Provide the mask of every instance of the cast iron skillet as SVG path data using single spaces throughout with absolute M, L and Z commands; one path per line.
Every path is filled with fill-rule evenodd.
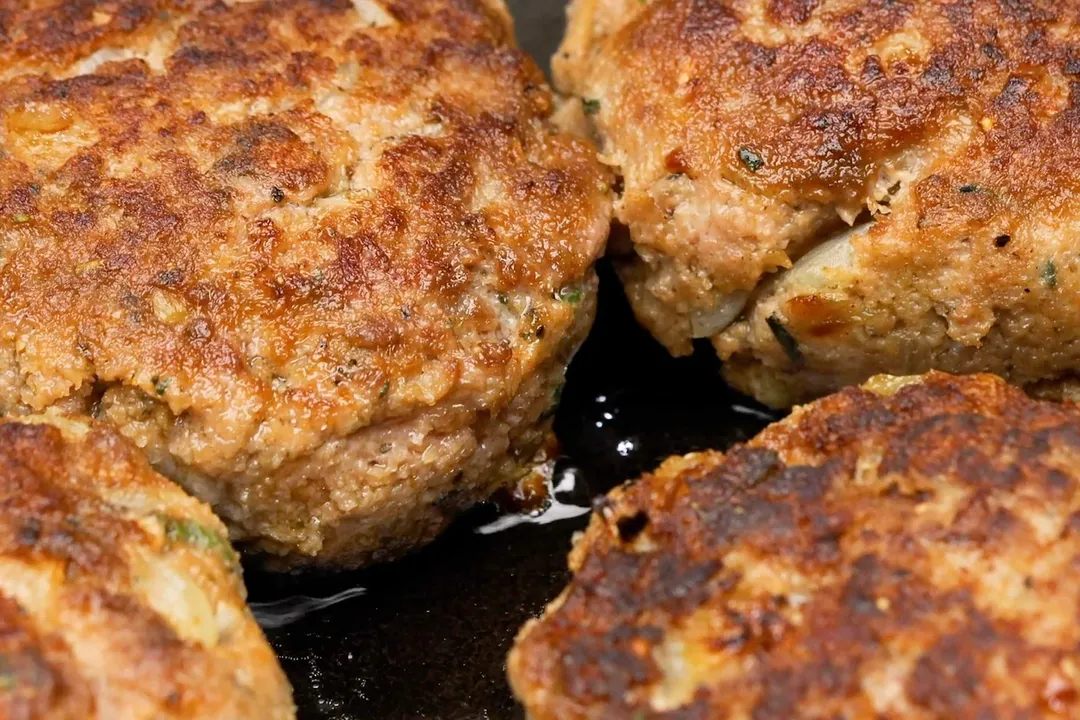
M 635 324 L 611 268 L 602 262 L 599 314 L 592 334 L 572 364 L 555 427 L 566 456 L 560 462 L 555 477 L 562 480 L 560 514 L 577 516 L 544 524 L 522 523 L 499 532 L 478 533 L 501 519 L 493 507 L 477 508 L 432 546 L 403 561 L 354 573 L 273 575 L 249 567 L 246 574 L 251 599 L 293 685 L 301 720 L 518 720 L 524 716 L 511 697 L 505 680 L 504 661 L 518 627 L 557 595 L 567 581 L 566 558 L 572 534 L 584 526 L 592 497 L 653 467 L 666 456 L 707 448 L 723 448 L 750 437 L 773 418 L 767 411 L 726 387 L 719 379 L 718 363 L 707 343 L 691 358 L 674 360 Z M 546 68 L 562 34 L 564 18 L 562 0 L 509 0 L 521 44 Z

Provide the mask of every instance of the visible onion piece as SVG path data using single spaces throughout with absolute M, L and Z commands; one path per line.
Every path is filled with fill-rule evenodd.
M 726 296 L 713 308 L 705 310 L 698 310 L 691 314 L 690 320 L 693 338 L 710 337 L 720 332 L 736 320 L 742 311 L 749 297 L 749 291 L 737 291 Z

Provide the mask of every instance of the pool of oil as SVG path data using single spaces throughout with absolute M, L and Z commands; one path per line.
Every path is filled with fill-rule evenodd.
M 519 720 L 523 715 L 512 699 L 505 680 L 504 661 L 518 627 L 557 595 L 568 579 L 566 556 L 573 534 L 585 526 L 593 497 L 652 468 L 666 456 L 707 448 L 723 449 L 754 434 L 775 416 L 726 387 L 719 378 L 719 364 L 707 343 L 692 357 L 675 360 L 636 325 L 610 266 L 600 263 L 601 293 L 596 326 L 570 368 L 555 426 L 564 453 L 554 471 L 555 503 L 544 512 L 506 515 L 491 507 L 476 508 L 431 546 L 399 562 L 351 573 L 275 575 L 250 568 L 246 574 L 252 604 L 294 687 L 301 720 Z M 563 29 L 563 3 L 559 0 L 509 0 L 521 45 L 543 64 L 553 53 Z
M 485 506 L 468 514 L 437 542 L 403 561 L 352 573 L 277 575 L 250 570 L 247 576 L 254 607 L 294 686 L 301 720 L 514 720 L 523 717 L 511 698 L 504 676 L 504 659 L 518 627 L 560 592 L 568 577 L 565 558 L 573 533 L 585 526 L 593 497 L 650 469 L 668 455 L 707 448 L 723 448 L 750 437 L 775 416 L 726 387 L 719 379 L 718 363 L 707 346 L 690 358 L 673 359 L 635 324 L 610 267 L 601 265 L 601 299 L 596 328 L 572 364 L 555 427 L 565 453 L 554 472 L 555 503 L 544 512 L 507 515 Z

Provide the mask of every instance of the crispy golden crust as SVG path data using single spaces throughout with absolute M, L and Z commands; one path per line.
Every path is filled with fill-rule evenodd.
M 1080 366 L 1080 329 L 1071 316 L 1080 299 L 1075 242 L 1080 155 L 1080 5 L 1073 0 L 937 2 L 854 0 L 576 0 L 558 68 L 562 87 L 590 101 L 605 157 L 624 175 L 625 192 L 616 205 L 618 217 L 631 228 L 638 255 L 623 275 L 639 318 L 674 352 L 688 352 L 691 336 L 713 338 L 734 384 L 775 405 L 790 405 L 881 373 L 910 374 L 937 367 L 955 372 L 992 371 L 1024 384 L 1061 377 Z M 875 222 L 845 241 L 851 252 L 834 254 L 829 266 L 812 271 L 797 261 L 861 213 Z M 798 353 L 774 329 L 778 323 L 795 342 Z M 780 270 L 780 283 L 763 282 Z
M 1080 598 L 1080 408 L 1033 400 L 991 375 L 957 377 L 935 373 L 923 378 L 878 378 L 805 407 L 727 454 L 701 453 L 675 459 L 604 500 L 570 557 L 574 580 L 543 618 L 524 627 L 509 661 L 510 679 L 533 720 L 640 717 L 781 720 L 800 718 L 1008 718 L 1075 717 L 1080 710 L 1080 626 L 1076 621 Z
M 236 555 L 227 543 L 225 528 L 210 509 L 152 470 L 136 450 L 110 430 L 53 416 L 0 424 L 0 717 L 16 719 L 127 720 L 158 718 L 285 719 L 295 717 L 289 687 L 268 644 L 246 608 Z
M 154 464 L 216 503 L 240 537 L 268 538 L 273 550 L 318 554 L 331 534 L 336 551 L 357 560 L 378 549 L 378 531 L 350 544 L 348 527 L 390 506 L 389 514 L 438 499 L 486 437 L 477 427 L 487 419 L 507 425 L 511 446 L 537 418 L 508 419 L 517 393 L 538 371 L 554 378 L 588 319 L 592 264 L 607 237 L 609 178 L 587 144 L 551 130 L 551 96 L 536 65 L 513 47 L 508 17 L 499 2 L 435 0 L 298 0 L 243 2 L 140 0 L 34 3 L 0 1 L 0 413 L 34 412 L 52 406 L 100 413 L 148 451 Z M 355 475 L 370 456 L 328 473 L 323 460 L 315 478 L 302 467 L 318 450 L 378 426 L 408 432 L 468 433 L 471 439 L 421 487 L 405 489 L 356 512 L 403 477 L 426 477 L 430 457 L 379 481 Z M 431 533 L 397 527 L 394 534 Z

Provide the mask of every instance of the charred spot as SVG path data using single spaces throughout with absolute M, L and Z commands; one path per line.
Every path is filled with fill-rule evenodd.
M 23 524 L 18 531 L 16 539 L 19 544 L 23 546 L 30 547 L 36 546 L 41 537 L 42 529 L 40 520 L 36 518 L 29 518 Z
M 831 485 L 835 473 L 842 468 L 843 459 L 835 458 L 821 467 L 807 466 L 787 467 L 778 473 L 772 474 L 766 482 L 762 484 L 762 491 L 772 497 L 779 499 L 797 497 L 802 503 L 821 499 Z
M 652 682 L 660 678 L 660 673 L 650 655 L 633 651 L 641 642 L 646 649 L 658 641 L 657 637 L 630 626 L 618 626 L 599 636 L 589 635 L 575 637 L 566 649 L 561 662 L 562 684 L 572 696 L 593 700 L 624 696 L 632 687 Z
M 645 529 L 649 523 L 649 517 L 647 513 L 643 511 L 638 511 L 632 515 L 619 518 L 616 522 L 616 527 L 620 540 L 624 543 L 632 543 Z
M 982 54 L 996 64 L 1000 64 L 1006 61 L 1006 57 L 1004 53 L 997 45 L 987 43 L 982 45 Z
M 731 10 L 723 4 L 714 2 L 710 0 L 692 0 L 688 4 L 689 8 L 681 27 L 681 38 L 692 45 L 703 44 L 717 41 L 729 33 L 737 29 L 739 25 L 739 20 Z
M 756 486 L 769 478 L 784 467 L 779 455 L 771 449 L 755 448 L 739 445 L 728 452 L 724 463 L 712 469 L 698 482 L 693 485 L 691 491 L 694 496 L 720 504 L 733 493 Z
M 174 287 L 181 284 L 183 277 L 183 272 L 178 268 L 172 268 L 158 273 L 156 280 L 157 284 L 166 287 Z
M 949 87 L 954 85 L 954 71 L 949 65 L 946 59 L 939 57 L 934 57 L 927 68 L 923 72 L 921 77 L 923 81 L 930 85 L 941 88 Z
M 1011 241 L 1011 236 L 1007 234 L 1002 234 L 994 237 L 994 243 L 995 247 L 999 248 L 1003 248 L 1007 246 Z
M 969 637 L 957 634 L 943 638 L 919 657 L 907 683 L 906 689 L 909 697 L 916 705 L 926 708 L 936 715 L 944 717 L 972 716 L 978 690 L 984 681 L 981 665 Z
M 1014 465 L 998 465 L 992 461 L 997 454 L 1000 433 L 998 423 L 977 414 L 957 412 L 926 417 L 911 424 L 896 434 L 895 439 L 882 459 L 880 469 L 882 474 L 916 472 L 927 475 L 948 475 L 963 478 L 974 485 L 993 485 L 1012 487 L 1020 478 Z
M 805 24 L 811 17 L 814 11 L 820 4 L 820 0 L 770 0 L 768 11 L 769 15 L 779 22 L 797 25 Z
M 1003 108 L 1011 108 L 1019 104 L 1023 98 L 1031 82 L 1023 77 L 1012 76 L 1006 83 L 1003 89 L 996 99 L 994 103 Z
M 742 542 L 768 543 L 790 541 L 799 530 L 795 511 L 790 504 L 769 500 L 753 493 L 742 496 L 737 496 L 720 506 L 708 508 L 702 507 L 696 512 L 718 544 L 738 540 Z
M 885 77 L 885 73 L 880 58 L 876 55 L 870 55 L 864 61 L 861 73 L 862 79 L 866 82 L 871 83 Z
M 739 57 L 750 67 L 756 70 L 765 70 L 775 65 L 778 57 L 778 49 L 745 40 L 740 40 L 735 45 L 735 49 Z

